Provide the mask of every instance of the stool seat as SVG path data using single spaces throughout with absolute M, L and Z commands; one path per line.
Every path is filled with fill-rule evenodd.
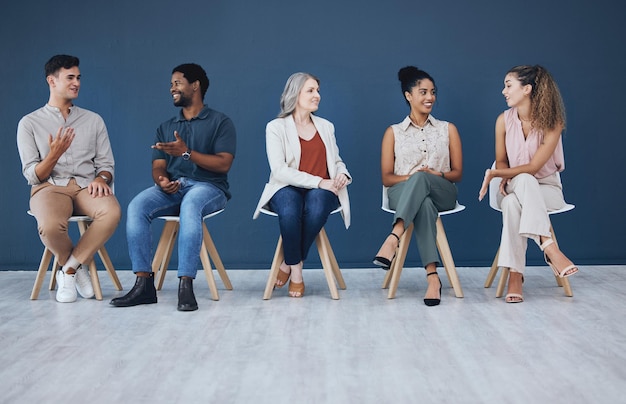
M 164 220 L 165 222 L 152 262 L 152 270 L 155 275 L 156 289 L 161 291 L 180 225 L 180 216 L 169 215 L 157 217 L 157 219 Z M 212 299 L 216 301 L 219 300 L 219 294 L 217 288 L 210 261 L 213 260 L 217 271 L 226 289 L 231 290 L 233 289 L 232 285 L 206 225 L 205 220 L 222 213 L 225 209 L 220 209 L 203 217 L 203 240 L 200 252 L 201 261 Z

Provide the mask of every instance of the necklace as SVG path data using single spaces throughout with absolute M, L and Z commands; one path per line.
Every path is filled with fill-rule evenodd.
M 417 126 L 421 128 L 423 128 L 427 122 L 428 121 L 428 117 L 426 117 L 426 118 L 422 124 L 418 123 L 418 120 L 416 118 L 412 117 L 410 117 L 411 121 Z

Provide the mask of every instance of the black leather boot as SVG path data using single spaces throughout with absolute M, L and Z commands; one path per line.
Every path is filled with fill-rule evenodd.
M 178 311 L 194 311 L 198 309 L 198 307 L 193 290 L 193 278 L 187 277 L 181 277 L 179 282 L 178 297 L 178 305 L 177 307 Z
M 135 284 L 131 290 L 124 296 L 112 299 L 109 304 L 119 307 L 127 307 L 145 304 L 157 303 L 157 297 L 153 279 L 154 275 L 151 271 L 147 277 L 137 276 Z

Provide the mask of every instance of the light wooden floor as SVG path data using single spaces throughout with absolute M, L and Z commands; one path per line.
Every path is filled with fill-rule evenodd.
M 212 302 L 201 270 L 194 286 L 201 310 L 189 313 L 176 312 L 176 272 L 169 273 L 156 305 L 114 309 L 107 301 L 118 295 L 104 271 L 100 275 L 105 301 L 80 299 L 75 304 L 56 304 L 53 293 L 43 289 L 38 301 L 28 300 L 36 272 L 0 272 L 0 403 L 476 403 L 613 403 L 626 402 L 626 266 L 585 267 L 571 279 L 575 297 L 567 299 L 556 285 L 548 266 L 527 269 L 524 304 L 508 304 L 494 297 L 495 289 L 482 288 L 488 268 L 458 268 L 466 298 L 456 299 L 445 278 L 442 305 L 428 309 L 422 301 L 426 281 L 422 269 L 404 269 L 396 300 L 388 300 L 380 287 L 385 272 L 375 268 L 343 270 L 348 289 L 340 292 L 341 300 L 331 301 L 322 270 L 305 270 L 306 296 L 302 299 L 287 298 L 285 290 L 277 290 L 270 301 L 261 300 L 268 270 L 229 270 L 234 291 L 220 289 L 221 301 Z M 131 287 L 135 277 L 128 271 L 118 271 L 125 290 Z

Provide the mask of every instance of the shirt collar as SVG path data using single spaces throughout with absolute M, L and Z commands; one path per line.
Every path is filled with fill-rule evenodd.
M 204 119 L 208 117 L 210 109 L 207 105 L 203 105 L 203 107 L 196 117 L 194 117 L 190 120 L 199 119 Z M 176 119 L 177 122 L 184 121 L 188 120 L 184 117 L 182 108 L 181 108 Z
M 60 113 L 60 108 L 53 106 L 47 103 L 46 103 L 44 107 L 48 111 Z M 72 112 L 72 111 L 76 110 L 79 108 L 75 105 L 73 105 L 69 107 L 70 115 Z
M 412 125 L 416 127 L 417 127 L 411 120 L 409 116 L 408 116 L 400 123 L 400 127 L 405 131 Z M 430 113 L 429 115 L 424 126 L 425 127 L 429 124 L 433 126 L 436 126 L 437 121 Z

